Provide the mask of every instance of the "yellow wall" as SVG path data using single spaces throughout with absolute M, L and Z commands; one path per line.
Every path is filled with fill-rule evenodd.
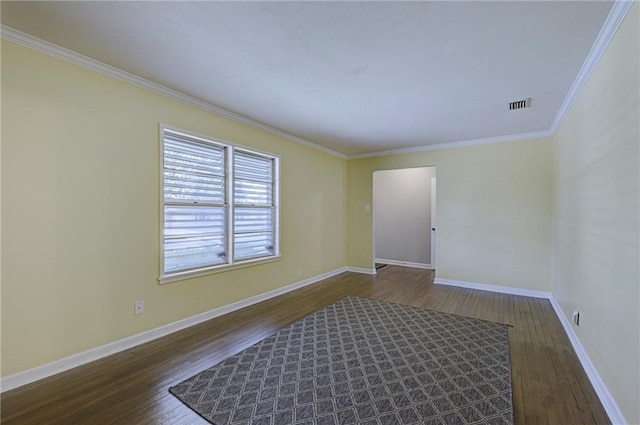
M 184 318 L 344 266 L 372 268 L 371 215 L 364 212 L 364 202 L 371 203 L 372 170 L 438 165 L 438 277 L 549 291 L 551 141 L 541 140 L 347 161 L 278 138 L 5 41 L 2 45 L 2 257 L 2 376 L 10 375 Z M 281 155 L 281 261 L 160 286 L 157 282 L 159 234 L 158 179 L 158 122 Z M 133 302 L 145 300 L 145 315 L 133 317 Z
M 346 161 L 279 138 L 19 46 L 2 41 L 2 315 L 2 376 L 7 376 L 245 298 L 346 266 Z M 281 155 L 281 261 L 163 285 L 157 283 L 159 271 L 159 154 L 158 127 L 159 122 Z M 133 307 L 135 300 L 145 300 L 145 313 L 134 318 Z
M 437 188 L 436 274 L 439 278 L 543 291 L 551 291 L 551 223 L 552 139 L 537 139 L 521 142 L 496 144 L 369 158 L 348 161 L 348 204 L 348 265 L 368 268 L 372 268 L 372 214 L 364 210 L 364 205 L 372 201 L 372 175 L 375 170 L 396 169 L 427 166 L 436 166 Z
M 639 423 L 640 327 L 639 229 L 639 130 L 638 7 L 636 3 L 554 139 L 543 139 L 344 161 L 13 44 L 2 41 L 2 156 L 1 160 L 2 294 L 2 376 L 7 376 L 347 265 L 372 269 L 372 216 L 363 206 L 372 202 L 372 175 L 375 170 L 436 166 L 438 183 L 436 267 L 439 278 L 553 292 L 567 315 L 576 307 L 582 311 L 582 325 L 575 331 L 629 423 Z M 158 127 L 159 122 L 281 155 L 281 261 L 159 286 Z M 133 317 L 133 302 L 145 300 L 145 315 Z
M 581 310 L 581 325 L 573 328 L 590 358 L 630 424 L 640 424 L 639 404 L 640 396 L 640 253 L 639 249 L 640 133 L 639 5 L 635 3 L 554 138 L 554 157 L 555 179 L 554 184 L 553 293 L 568 318 L 574 309 Z

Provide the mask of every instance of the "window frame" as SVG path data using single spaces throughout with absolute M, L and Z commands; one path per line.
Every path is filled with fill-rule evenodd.
M 160 266 L 158 282 L 161 284 L 237 269 L 281 260 L 280 244 L 280 156 L 271 153 L 233 143 L 160 123 L 159 130 L 159 241 Z M 225 191 L 224 195 L 225 217 L 225 242 L 226 262 L 222 264 L 209 265 L 171 272 L 165 272 L 165 206 L 171 206 L 177 203 L 165 201 L 164 169 L 164 142 L 166 133 L 198 142 L 218 147 L 224 149 L 224 183 Z M 271 160 L 273 173 L 272 178 L 273 239 L 273 255 L 265 256 L 243 260 L 235 260 L 235 226 L 234 221 L 235 209 L 234 182 L 235 178 L 234 169 L 234 157 L 236 149 L 241 152 Z
M 229 191 L 229 203 L 232 207 L 233 214 L 229 213 L 231 217 L 231 227 L 230 236 L 232 240 L 230 244 L 232 249 L 231 255 L 234 262 L 238 262 L 254 260 L 271 257 L 271 255 L 265 256 L 251 257 L 239 260 L 236 259 L 236 236 L 244 233 L 238 232 L 236 224 L 235 213 L 236 209 L 245 210 L 249 209 L 258 210 L 272 210 L 272 221 L 271 232 L 273 233 L 272 250 L 274 254 L 277 252 L 276 227 L 277 200 L 275 198 L 275 186 L 277 166 L 277 161 L 272 156 L 243 148 L 237 147 L 232 148 L 233 154 L 230 160 L 234 163 L 230 165 L 232 170 L 230 178 L 233 183 L 233 191 Z M 271 204 L 260 204 L 244 203 L 236 201 L 236 196 L 235 185 L 237 180 L 251 181 L 239 178 L 236 169 L 235 159 L 237 158 L 236 151 L 241 155 L 270 160 L 271 173 Z

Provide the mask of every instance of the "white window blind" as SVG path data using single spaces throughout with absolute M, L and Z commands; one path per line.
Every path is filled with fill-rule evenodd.
M 273 178 L 274 170 L 273 159 L 256 155 L 235 149 L 234 159 L 234 259 L 240 260 L 273 255 L 274 251 L 274 209 Z
M 277 167 L 277 158 L 240 149 L 231 146 L 163 128 L 162 135 L 163 168 L 162 179 L 162 260 L 161 281 L 168 276 L 219 268 L 264 257 L 277 256 L 277 211 L 275 186 Z M 233 185 L 227 180 L 233 168 Z

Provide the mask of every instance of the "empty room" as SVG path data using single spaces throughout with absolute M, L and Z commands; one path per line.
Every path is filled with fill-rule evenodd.
M 636 1 L 312 1 L 304 2 L 184 1 L 1 1 L 0 422 L 7 425 L 143 424 L 286 425 L 441 425 L 640 424 L 640 4 Z

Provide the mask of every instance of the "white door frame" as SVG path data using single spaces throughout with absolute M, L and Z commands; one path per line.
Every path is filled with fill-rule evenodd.
M 435 241 L 436 215 L 436 177 L 431 177 L 430 185 L 431 193 L 430 200 L 431 204 L 431 208 L 430 237 L 430 264 L 424 264 L 412 263 L 401 261 L 384 260 L 380 259 L 381 263 L 402 265 L 402 266 L 422 268 L 435 269 L 435 249 L 436 245 Z M 367 204 L 364 205 L 365 212 L 372 214 L 371 220 L 372 238 L 372 269 L 375 275 L 375 268 L 377 259 L 376 252 L 376 226 L 375 224 L 376 216 L 375 212 L 378 201 L 375 195 L 375 185 L 373 175 L 379 171 L 386 171 L 403 170 L 406 168 L 399 168 L 401 169 L 375 170 L 372 173 L 372 201 L 371 205 Z M 408 168 L 433 168 L 437 171 L 437 166 L 431 165 L 425 165 L 427 166 L 411 167 Z
M 436 177 L 431 177 L 431 221 L 430 228 L 431 226 L 430 251 L 431 255 L 430 262 L 431 268 L 435 269 L 436 231 Z

